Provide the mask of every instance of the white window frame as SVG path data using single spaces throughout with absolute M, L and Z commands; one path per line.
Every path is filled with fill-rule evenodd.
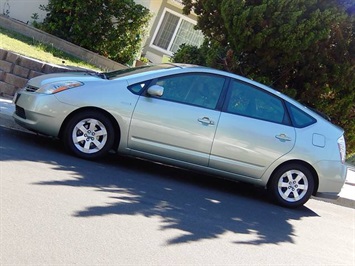
M 183 20 L 184 20 L 195 25 L 197 24 L 197 21 L 194 20 L 179 13 L 167 8 L 164 8 L 162 15 L 160 18 L 158 25 L 151 40 L 150 47 L 151 47 L 165 54 L 168 54 L 169 56 L 173 56 L 173 52 L 170 50 L 172 46 L 175 39 L 177 33 Z M 161 26 L 163 20 L 166 14 L 166 12 L 168 12 L 178 17 L 179 17 L 179 21 L 175 29 L 171 39 L 168 47 L 167 50 L 153 44 L 154 41 L 156 37 Z

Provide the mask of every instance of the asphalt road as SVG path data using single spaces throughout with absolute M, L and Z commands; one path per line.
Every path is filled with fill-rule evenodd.
M 290 210 L 274 205 L 267 199 L 264 190 L 248 185 L 220 180 L 206 176 L 139 160 L 112 155 L 101 161 L 93 162 L 82 160 L 68 155 L 58 141 L 0 125 L 0 243 L 0 265 L 193 265 L 355 265 L 355 210 L 313 199 L 300 209 Z

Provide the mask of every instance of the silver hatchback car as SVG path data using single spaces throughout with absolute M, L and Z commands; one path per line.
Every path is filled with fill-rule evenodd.
M 346 178 L 345 153 L 346 147 L 342 129 L 332 124 L 322 116 L 288 97 L 266 86 L 234 74 L 198 66 L 177 64 L 163 64 L 126 69 L 105 73 L 65 73 L 44 75 L 31 79 L 28 83 L 14 98 L 16 110 L 13 116 L 16 122 L 26 128 L 42 134 L 60 138 L 70 152 L 82 158 L 93 159 L 104 155 L 111 150 L 124 154 L 144 158 L 177 166 L 206 172 L 217 176 L 264 186 L 276 202 L 287 207 L 297 207 L 303 205 L 310 197 L 318 192 L 336 194 L 340 192 Z

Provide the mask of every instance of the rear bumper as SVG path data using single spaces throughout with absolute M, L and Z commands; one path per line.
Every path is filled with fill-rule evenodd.
M 321 193 L 319 192 L 317 193 L 316 193 L 315 197 L 322 198 L 322 199 L 337 200 L 339 197 L 339 193 L 329 193 L 325 192 Z
M 336 196 L 340 192 L 345 182 L 347 174 L 347 166 L 339 161 L 322 161 L 314 165 L 318 174 L 319 180 L 319 184 L 317 192 L 321 195 L 325 194 L 331 196 L 335 194 Z

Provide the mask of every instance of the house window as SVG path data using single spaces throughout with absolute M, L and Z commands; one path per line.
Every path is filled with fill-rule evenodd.
M 165 11 L 164 15 L 153 41 L 153 45 L 163 50 L 171 55 L 176 52 L 181 44 L 186 44 L 200 46 L 203 41 L 203 36 L 202 32 L 194 29 L 195 24 L 191 21 L 176 13 Z

